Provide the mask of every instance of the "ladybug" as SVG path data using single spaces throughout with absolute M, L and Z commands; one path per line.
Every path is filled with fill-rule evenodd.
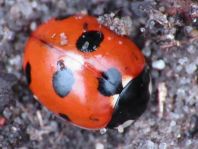
M 145 110 L 149 99 L 149 79 L 150 81 L 149 71 L 142 53 L 130 39 L 124 36 L 118 35 L 106 27 L 99 23 L 95 17 L 87 15 L 75 15 L 62 19 L 54 18 L 39 26 L 31 35 L 26 45 L 24 52 L 24 57 L 23 68 L 25 72 L 28 84 L 31 90 L 41 103 L 57 115 L 70 122 L 82 128 L 89 129 L 114 128 L 124 123 L 125 121 L 137 119 Z

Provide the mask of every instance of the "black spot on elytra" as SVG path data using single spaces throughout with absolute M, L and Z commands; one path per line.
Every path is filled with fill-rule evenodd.
M 66 68 L 63 61 L 58 61 L 58 68 L 59 70 L 54 73 L 52 81 L 53 85 L 53 87 L 55 91 L 58 96 L 63 97 L 67 96 L 72 89 L 72 87 L 75 81 L 72 71 L 70 69 Z
M 82 33 L 82 34 L 78 39 L 76 43 L 76 47 L 82 52 L 92 52 L 96 50 L 100 45 L 104 38 L 104 36 L 102 32 L 96 31 L 89 31 Z
M 145 110 L 146 109 L 149 98 L 149 90 L 150 74 L 148 68 L 145 68 L 141 73 L 141 74 L 132 80 L 126 85 L 122 91 L 119 96 L 116 104 L 114 108 L 114 110 L 111 121 L 109 123 L 107 126 L 109 128 L 113 128 L 118 126 L 124 123 L 125 121 L 130 120 L 134 120 L 138 118 Z
M 99 84 L 98 88 L 99 92 L 105 96 L 111 96 L 115 94 L 117 94 L 121 92 L 123 88 L 122 83 L 122 77 L 120 73 L 117 69 L 113 68 L 108 69 L 105 73 L 104 71 L 99 79 L 98 77 Z
M 25 71 L 26 79 L 29 85 L 30 85 L 31 81 L 31 66 L 29 62 L 28 62 L 25 67 Z
M 64 119 L 68 121 L 71 121 L 67 115 L 60 113 L 59 112 L 59 116 Z

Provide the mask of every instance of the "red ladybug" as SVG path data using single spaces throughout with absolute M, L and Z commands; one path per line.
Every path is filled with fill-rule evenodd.
M 27 43 L 25 48 L 23 68 L 25 72 L 29 86 L 32 91 L 38 98 L 40 102 L 57 115 L 80 127 L 89 129 L 112 128 L 116 127 L 128 120 L 137 118 L 145 111 L 149 96 L 148 86 L 149 82 L 149 72 L 146 66 L 144 56 L 134 43 L 129 38 L 118 35 L 99 23 L 95 17 L 89 16 L 77 15 L 62 19 L 52 19 L 38 27 L 36 31 L 32 33 Z

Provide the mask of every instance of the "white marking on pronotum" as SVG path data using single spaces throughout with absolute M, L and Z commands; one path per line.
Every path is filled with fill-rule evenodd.
M 119 95 L 120 94 L 117 94 L 111 97 L 113 97 L 112 103 L 112 107 L 115 107 L 115 105 L 118 99 Z
M 124 88 L 132 79 L 132 77 L 130 76 L 127 76 L 123 77 L 122 82 Z

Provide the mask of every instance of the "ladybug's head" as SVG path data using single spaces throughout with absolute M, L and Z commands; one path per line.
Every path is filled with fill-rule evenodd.
M 107 126 L 107 128 L 113 128 L 118 126 L 129 120 L 133 120 L 138 118 L 145 110 L 146 109 L 150 94 L 149 91 L 150 75 L 148 67 L 145 67 L 141 73 L 135 78 L 128 83 L 123 89 L 119 96 L 117 101 L 115 105 L 115 109 L 111 120 Z

